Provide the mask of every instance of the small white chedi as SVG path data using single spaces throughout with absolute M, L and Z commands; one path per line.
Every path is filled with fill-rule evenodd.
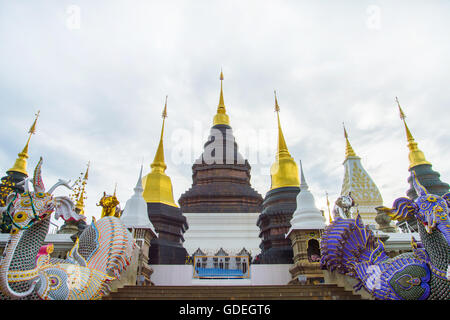
M 290 222 L 292 226 L 286 236 L 289 237 L 290 233 L 294 230 L 320 230 L 325 228 L 325 219 L 322 214 L 322 213 L 316 206 L 314 197 L 310 191 L 305 179 L 301 161 L 300 162 L 301 176 L 300 191 L 297 197 L 297 207 L 294 213 Z
M 142 165 L 141 167 L 139 177 L 136 185 L 134 189 L 134 193 L 130 199 L 126 202 L 121 219 L 123 223 L 127 228 L 140 229 L 150 229 L 155 235 L 156 233 L 154 227 L 148 217 L 147 210 L 147 204 L 142 195 L 143 191 L 142 182 Z

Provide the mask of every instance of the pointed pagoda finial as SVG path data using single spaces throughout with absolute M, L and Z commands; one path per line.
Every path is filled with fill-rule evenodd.
M 8 170 L 7 169 L 7 173 L 11 171 L 14 172 L 18 172 L 28 176 L 27 169 L 27 159 L 29 158 L 28 151 L 29 143 L 32 135 L 35 134 L 37 121 L 40 114 L 40 113 L 39 109 L 38 111 L 35 115 L 35 119 L 33 123 L 28 132 L 29 134 L 26 144 L 22 151 L 18 155 L 18 157 L 15 162 L 12 168 Z
M 280 111 L 280 107 L 279 107 L 277 99 L 276 90 L 274 90 L 275 104 L 275 112 L 279 112 Z
M 165 105 L 163 110 L 162 117 L 163 119 L 167 118 L 167 105 L 168 95 L 166 95 Z
M 223 92 L 223 81 L 224 79 L 222 70 L 221 69 L 220 78 L 221 84 L 219 102 L 216 115 L 214 117 L 213 121 L 213 125 L 217 125 L 222 124 L 229 125 L 229 118 L 227 114 L 226 115 L 226 110 L 224 101 Z
M 277 113 L 278 133 L 278 144 L 277 148 L 276 159 L 271 168 L 271 190 L 276 188 L 292 186 L 299 187 L 300 185 L 299 179 L 298 168 L 296 161 L 292 158 L 287 147 L 282 130 L 280 120 L 279 113 L 280 109 L 277 98 L 275 89 L 274 91 L 275 99 L 275 112 Z
M 115 182 L 115 186 L 113 196 L 116 197 L 117 187 L 117 182 Z
M 168 97 L 166 94 L 166 99 L 165 104 L 162 115 L 163 120 L 160 138 L 160 140 L 156 154 L 153 162 L 151 165 L 152 171 L 157 171 L 164 172 L 167 167 L 165 163 L 164 151 L 163 142 L 164 132 L 165 120 L 167 117 L 167 101 Z
M 345 126 L 344 121 L 343 124 L 344 134 L 346 141 L 346 148 L 345 152 L 346 160 L 349 157 L 355 157 L 357 156 L 352 147 L 349 141 L 347 132 Z
M 406 133 L 407 141 L 408 145 L 407 145 L 410 151 L 409 154 L 409 160 L 410 164 L 409 168 L 415 167 L 415 166 L 424 164 L 428 164 L 432 165 L 426 159 L 424 153 L 418 148 L 418 144 L 417 143 L 413 137 L 406 123 L 405 117 L 406 119 L 406 117 L 401 107 L 399 102 L 398 97 L 395 97 L 396 103 L 397 103 L 400 114 L 400 119 L 403 121 Z
M 277 157 L 281 157 L 286 156 L 290 157 L 290 154 L 287 147 L 282 130 L 281 125 L 279 114 L 280 110 L 277 99 L 276 91 L 274 89 L 275 103 L 275 112 L 277 113 L 278 129 L 278 144 Z
M 134 189 L 135 192 L 140 192 L 141 194 L 143 190 L 142 185 L 142 178 L 143 166 L 141 163 L 141 166 L 138 180 L 136 185 Z
M 301 190 L 305 190 L 309 188 L 308 187 L 303 170 L 302 163 L 301 159 L 299 162 L 300 164 L 300 182 L 301 180 L 300 184 L 300 188 Z
M 81 186 L 78 186 L 75 192 L 75 195 L 76 203 L 75 207 L 80 215 L 84 215 L 84 209 L 85 205 L 84 204 L 84 200 L 87 198 L 85 194 L 85 190 L 88 178 L 88 174 L 90 166 L 90 161 L 88 161 L 86 172 L 84 174 L 83 178 L 77 182 L 81 183 Z

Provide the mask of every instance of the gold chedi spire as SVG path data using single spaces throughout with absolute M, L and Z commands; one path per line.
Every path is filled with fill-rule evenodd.
M 291 156 L 288 150 L 281 127 L 279 115 L 280 108 L 278 104 L 277 97 L 275 91 L 275 112 L 277 113 L 278 129 L 278 146 L 277 150 L 276 159 L 271 168 L 271 190 L 282 187 L 300 187 L 298 168 L 297 164 Z
M 226 113 L 226 110 L 224 102 L 223 93 L 223 82 L 224 76 L 223 78 L 223 73 L 221 70 L 220 77 L 221 85 L 220 92 L 219 105 L 218 103 L 217 113 L 214 117 L 213 121 L 213 125 L 218 125 L 220 124 L 229 125 L 229 117 Z
M 349 141 L 348 136 L 344 123 L 343 122 L 344 134 L 346 141 L 346 147 L 345 154 L 346 160 L 349 157 L 357 157 L 357 156 L 352 147 Z
M 398 98 L 396 97 L 396 101 L 399 109 L 400 115 L 400 117 L 404 124 L 406 133 L 407 140 L 408 144 L 407 145 L 410 151 L 409 154 L 409 161 L 410 163 L 409 168 L 424 164 L 428 164 L 432 165 L 425 159 L 425 156 L 423 152 L 418 148 L 418 144 L 415 141 L 406 123 L 405 119 L 406 117 L 400 105 Z
M 174 200 L 172 186 L 170 178 L 165 173 L 167 166 L 165 163 L 163 142 L 165 119 L 167 116 L 167 95 L 164 109 L 162 115 L 163 120 L 159 145 L 153 162 L 151 165 L 151 172 L 142 179 L 142 185 L 144 190 L 142 196 L 147 203 L 161 203 L 172 206 L 177 207 Z
M 28 151 L 29 144 L 32 134 L 34 134 L 36 129 L 36 125 L 38 117 L 39 117 L 40 111 L 38 111 L 35 116 L 35 119 L 33 123 L 28 132 L 29 136 L 25 146 L 22 151 L 18 155 L 18 157 L 15 162 L 12 168 L 7 171 L 7 173 L 11 171 L 16 172 L 22 173 L 28 176 L 27 169 L 27 159 L 29 158 Z
M 76 182 L 80 182 L 81 185 L 76 188 L 75 191 L 75 195 L 76 203 L 75 207 L 80 215 L 84 215 L 84 200 L 87 198 L 85 194 L 85 189 L 87 182 L 88 178 L 88 174 L 90 165 L 90 160 L 87 165 L 87 168 L 85 173 L 84 174 L 83 178 Z

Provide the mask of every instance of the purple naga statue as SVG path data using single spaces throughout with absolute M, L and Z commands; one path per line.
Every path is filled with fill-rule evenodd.
M 367 226 L 364 226 L 359 215 L 354 219 L 348 219 L 338 218 L 325 229 L 321 243 L 321 267 L 330 271 L 334 271 L 359 279 L 357 289 L 364 287 L 375 299 L 386 300 L 450 300 L 450 280 L 448 275 L 450 262 L 450 226 L 449 217 L 450 193 L 446 193 L 442 197 L 427 193 L 426 189 L 420 184 L 414 172 L 412 172 L 413 184 L 418 195 L 417 199 L 413 201 L 407 198 L 400 198 L 394 201 L 393 209 L 383 208 L 394 220 L 401 220 L 415 216 L 418 222 L 419 233 L 421 240 L 421 246 L 412 238 L 412 252 L 402 254 L 390 259 L 384 250 L 384 245 Z

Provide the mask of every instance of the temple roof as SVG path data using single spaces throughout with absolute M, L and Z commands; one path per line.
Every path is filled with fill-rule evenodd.
M 180 196 L 179 201 L 182 212 L 196 212 L 200 213 L 211 212 L 260 212 L 260 206 L 262 202 L 262 196 L 250 186 L 250 172 L 251 168 L 248 162 L 239 152 L 237 144 L 225 110 L 222 87 L 222 82 L 218 109 L 207 141 L 204 145 L 204 149 L 202 153 L 192 166 L 193 176 L 192 174 L 193 182 L 192 187 Z M 223 75 L 221 73 L 221 83 L 223 79 Z

